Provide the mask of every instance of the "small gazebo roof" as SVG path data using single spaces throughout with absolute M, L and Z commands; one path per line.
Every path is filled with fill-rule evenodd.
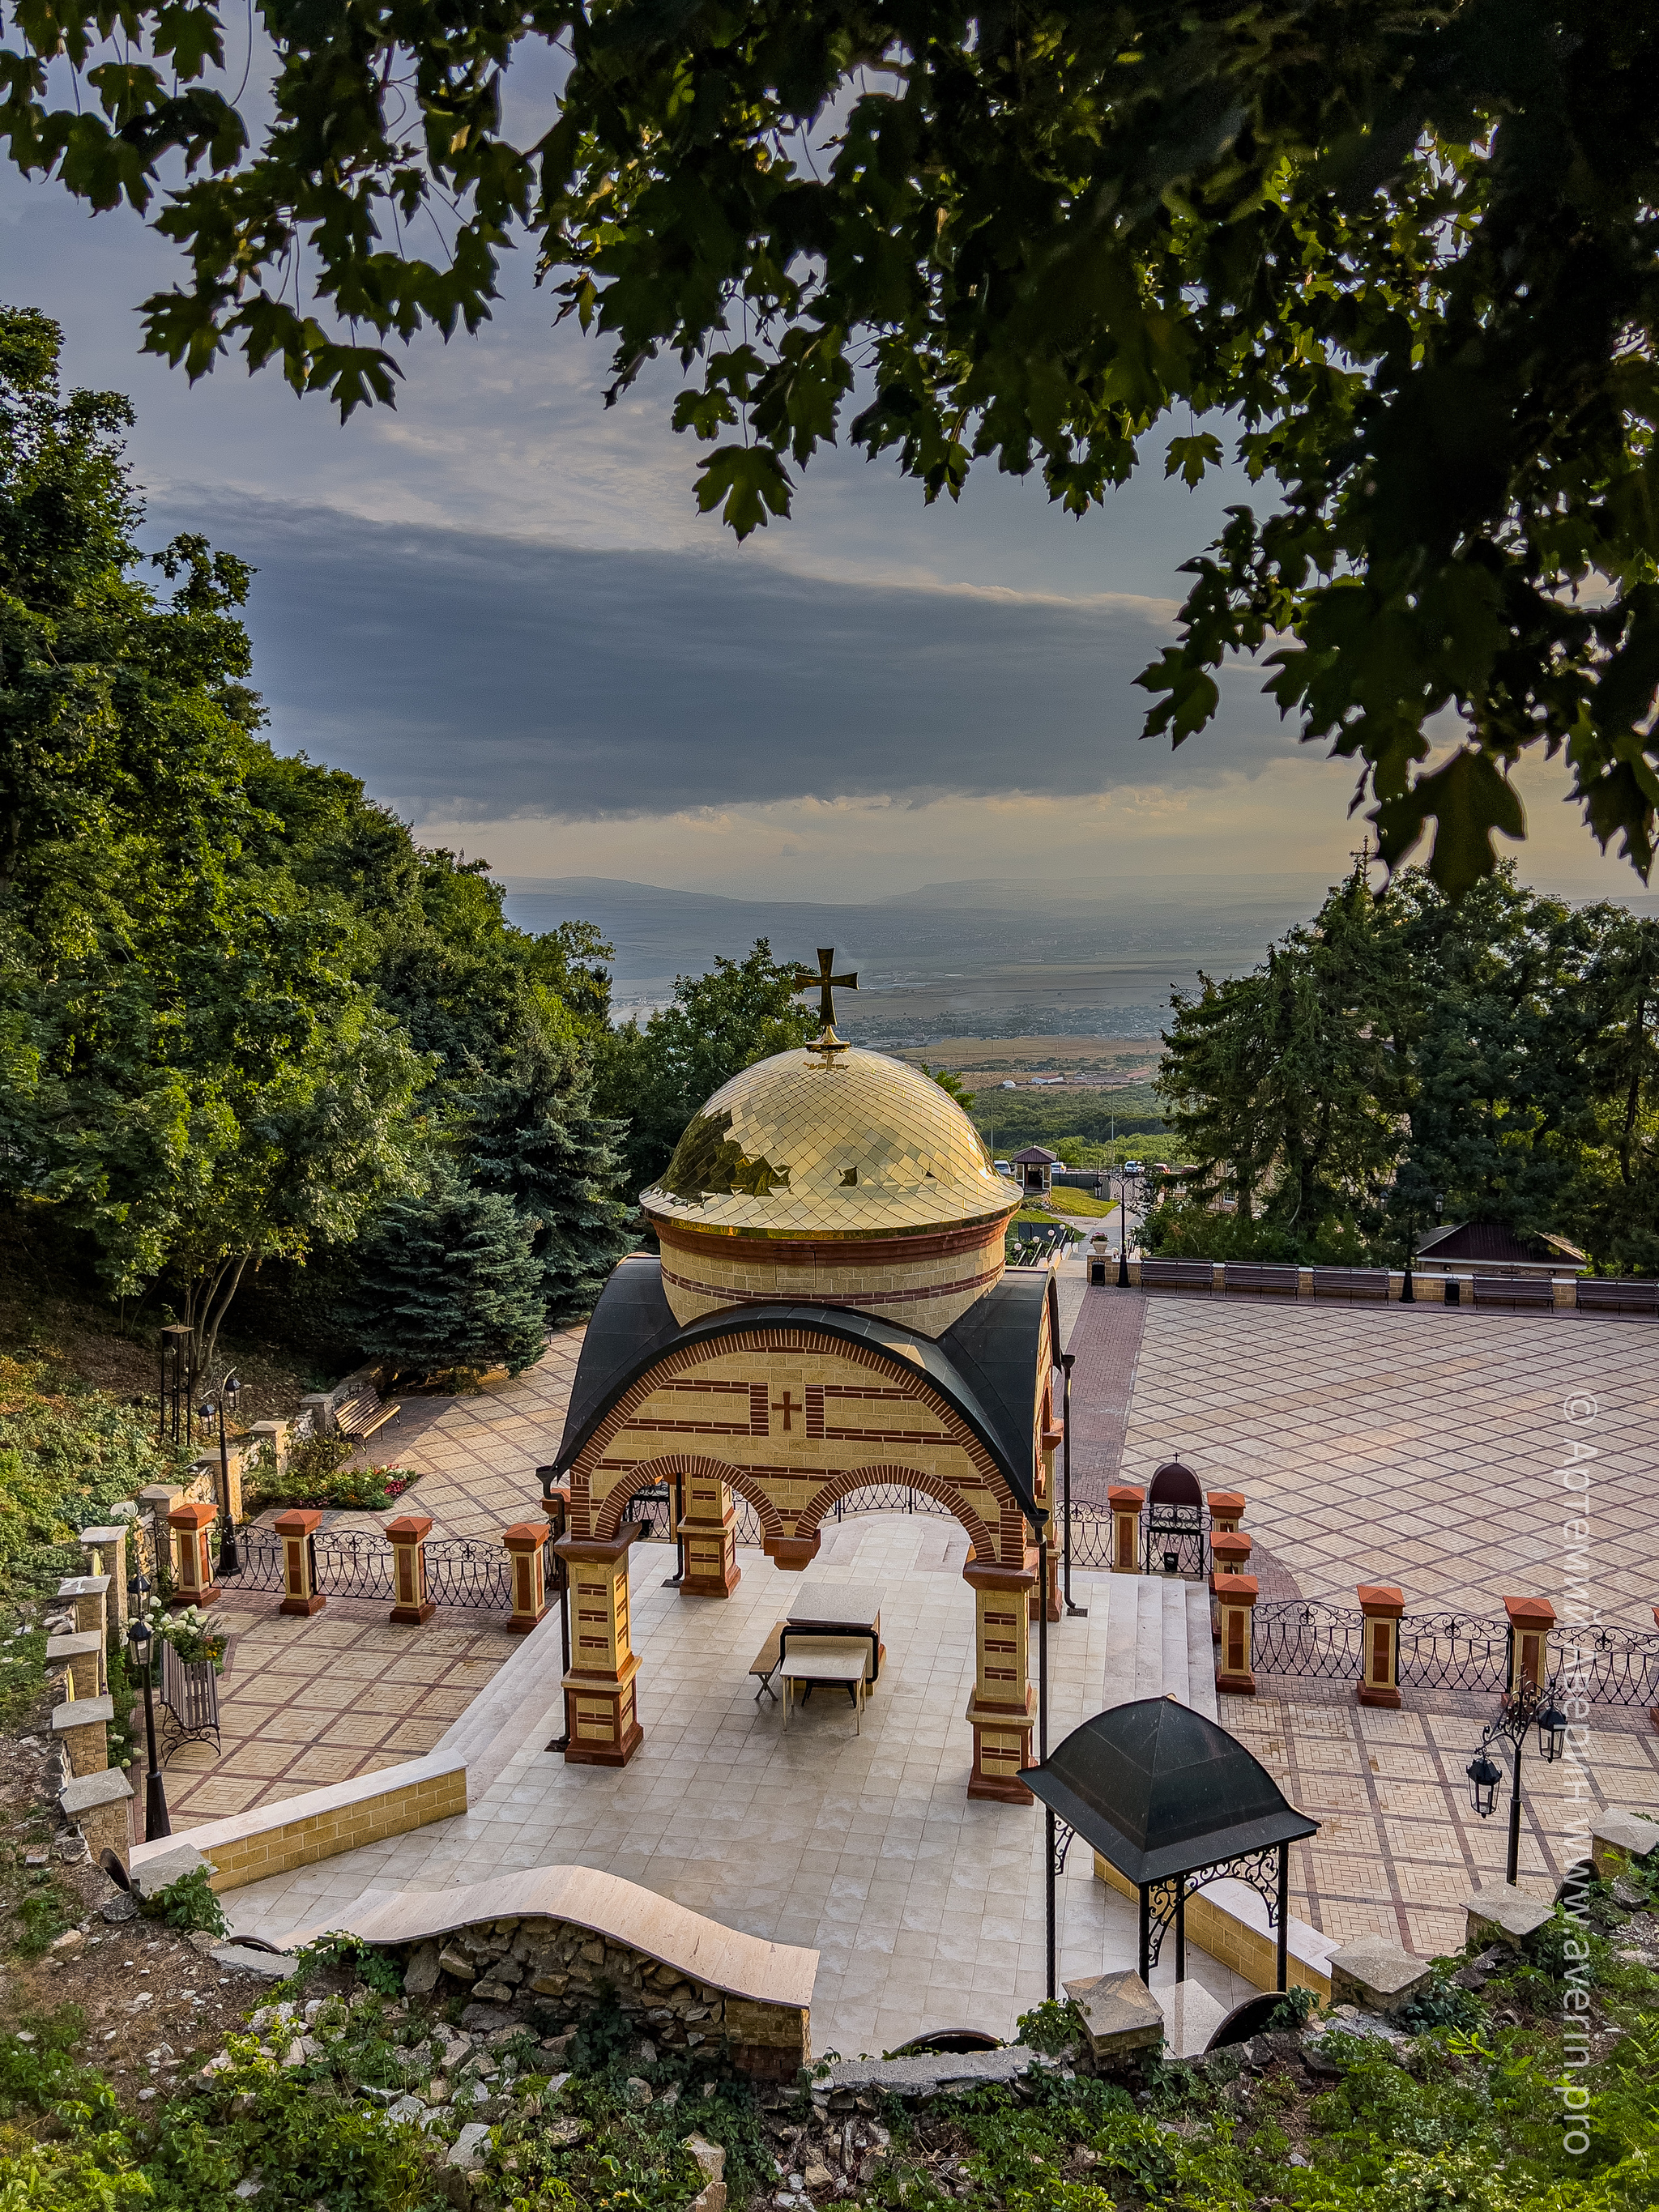
M 1034 1143 L 1009 1156 L 1012 1164 L 1060 1164 L 1060 1155 Z
M 1073 1731 L 1042 1765 L 1022 1770 L 1018 1778 L 1136 1887 L 1317 1833 L 1319 1825 L 1291 1807 L 1264 1766 L 1230 1733 L 1171 1696 L 1133 1701 L 1101 1712 Z

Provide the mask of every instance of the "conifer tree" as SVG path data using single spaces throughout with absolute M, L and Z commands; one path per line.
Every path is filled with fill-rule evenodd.
M 526 1030 L 505 1073 L 478 1085 L 463 1101 L 471 1120 L 466 1168 L 476 1187 L 506 1198 L 532 1229 L 532 1250 L 540 1267 L 545 1316 L 550 1326 L 561 1327 L 591 1312 L 610 1270 L 634 1241 L 623 1226 L 625 1206 L 619 1194 L 625 1122 L 593 1113 L 592 1076 L 584 1057 L 557 1044 L 533 1025 Z
M 541 1356 L 546 1336 L 542 1267 L 532 1249 L 534 1226 L 505 1195 L 477 1188 L 447 1168 L 425 1194 L 391 1201 L 382 1214 L 373 1241 L 362 1251 L 360 1282 L 343 1304 L 341 1319 L 364 1352 L 421 1373 L 502 1364 L 515 1376 Z

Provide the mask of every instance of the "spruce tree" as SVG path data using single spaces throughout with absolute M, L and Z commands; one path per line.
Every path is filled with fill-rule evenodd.
M 534 1229 L 506 1196 L 475 1188 L 447 1168 L 427 1193 L 393 1200 L 383 1210 L 372 1242 L 362 1251 L 360 1283 L 343 1304 L 341 1319 L 364 1352 L 421 1373 L 502 1364 L 514 1376 L 541 1356 L 546 1335 L 543 1269 L 532 1249 Z
M 591 1075 L 583 1056 L 556 1043 L 533 1025 L 526 1031 L 504 1073 L 477 1086 L 463 1102 L 471 1119 L 465 1168 L 475 1185 L 508 1200 L 533 1228 L 532 1249 L 540 1267 L 544 1313 L 550 1326 L 562 1326 L 591 1312 L 611 1267 L 635 1241 L 623 1226 L 626 1205 L 619 1191 L 625 1121 L 595 1115 Z

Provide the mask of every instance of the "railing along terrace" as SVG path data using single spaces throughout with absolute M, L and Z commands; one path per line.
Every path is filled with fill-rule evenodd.
M 428 1593 L 438 1604 L 486 1610 L 511 1611 L 512 1595 L 507 1563 L 499 1546 L 457 1539 L 433 1539 L 424 1544 Z M 310 1538 L 313 1585 L 321 1595 L 390 1601 L 396 1595 L 394 1548 L 386 1538 L 372 1531 L 318 1532 Z M 278 1591 L 285 1588 L 284 1542 L 259 1530 L 249 1530 L 240 1542 L 241 1571 L 234 1578 L 238 1588 Z

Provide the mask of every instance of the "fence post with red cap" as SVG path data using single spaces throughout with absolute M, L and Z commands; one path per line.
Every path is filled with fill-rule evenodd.
M 1388 1585 L 1358 1585 L 1356 1592 L 1362 1616 L 1361 1680 L 1356 1689 L 1357 1702 L 1364 1705 L 1399 1710 L 1402 1702 L 1399 1687 L 1399 1649 L 1400 1625 L 1403 1612 L 1403 1593 L 1398 1587 Z
M 513 1608 L 508 1626 L 513 1632 L 525 1634 L 535 1628 L 547 1612 L 544 1552 L 551 1534 L 546 1521 L 538 1523 L 520 1522 L 504 1530 L 502 1541 L 509 1556 Z
M 271 1526 L 283 1542 L 285 1595 L 277 1610 L 283 1614 L 313 1615 L 325 1607 L 327 1600 L 316 1588 L 314 1536 L 323 1517 L 320 1509 L 293 1508 L 277 1516 Z
M 1527 1596 L 1505 1596 L 1504 1601 L 1511 1632 L 1507 1693 L 1514 1698 L 1526 1689 L 1540 1692 L 1549 1682 L 1548 1637 L 1557 1620 L 1553 1607 L 1543 1598 Z
M 1214 1578 L 1214 1591 L 1220 1614 L 1220 1662 L 1216 1676 L 1217 1691 L 1253 1697 L 1256 1686 L 1253 1667 L 1253 1613 L 1260 1589 L 1256 1577 L 1218 1572 Z
M 1134 1486 L 1120 1485 L 1109 1486 L 1108 1501 L 1112 1515 L 1111 1571 L 1115 1573 L 1134 1573 L 1139 1571 L 1139 1523 L 1145 1495 L 1144 1489 Z
M 437 1606 L 428 1595 L 424 1543 L 434 1524 L 428 1516 L 405 1513 L 386 1524 L 385 1532 L 393 1553 L 393 1584 L 396 1600 L 388 1618 L 394 1624 L 421 1625 L 432 1617 Z
M 218 1513 L 216 1506 L 208 1503 L 182 1503 L 171 1509 L 167 1520 L 175 1540 L 174 1589 L 170 1602 L 174 1609 L 188 1605 L 205 1607 L 215 1603 L 222 1593 L 213 1583 L 210 1535 Z

